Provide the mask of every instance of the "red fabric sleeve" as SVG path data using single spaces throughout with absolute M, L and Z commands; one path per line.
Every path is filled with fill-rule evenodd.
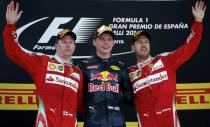
M 202 22 L 200 22 L 194 21 L 193 25 L 192 26 L 191 32 L 186 41 L 183 45 L 173 52 L 170 52 L 167 56 L 168 61 L 167 59 L 168 62 L 169 60 L 169 65 L 173 70 L 177 70 L 181 65 L 192 57 L 192 56 L 196 51 L 200 43 L 202 37 L 203 27 Z
M 39 58 L 34 52 L 34 54 L 28 53 L 24 51 L 23 50 L 20 46 L 16 39 L 17 37 L 16 31 L 16 27 L 15 25 L 7 24 L 4 29 L 3 35 L 4 47 L 6 53 L 10 60 L 11 60 L 16 64 L 23 68 L 24 69 L 32 76 L 39 72 L 40 59 Z M 34 69 L 35 68 L 37 69 Z

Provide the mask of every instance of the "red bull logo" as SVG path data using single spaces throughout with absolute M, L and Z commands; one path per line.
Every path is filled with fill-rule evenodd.
M 105 83 L 103 81 L 101 85 L 96 85 L 92 83 L 89 83 L 88 86 L 88 91 L 90 92 L 105 91 L 113 91 L 111 92 L 119 93 L 119 84 L 114 84 L 116 85 L 112 86 L 111 83 Z
M 94 80 L 109 81 L 113 80 L 118 82 L 118 78 L 117 74 L 111 74 L 110 72 L 106 71 L 102 71 L 102 72 L 94 74 L 91 74 L 91 81 Z

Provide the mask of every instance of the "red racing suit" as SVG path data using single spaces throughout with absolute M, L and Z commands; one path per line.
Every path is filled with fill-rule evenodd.
M 71 64 L 62 64 L 60 59 L 55 54 L 55 57 L 51 57 L 44 55 L 33 53 L 28 53 L 23 51 L 16 40 L 16 29 L 15 25 L 10 25 L 6 24 L 3 35 L 4 43 L 4 47 L 7 55 L 13 62 L 17 64 L 28 72 L 31 76 L 36 86 L 36 92 L 38 104 L 39 109 L 36 122 L 36 127 L 40 126 L 47 127 L 76 127 L 76 115 L 77 107 L 81 106 L 83 94 L 83 79 L 82 72 L 75 66 Z
M 138 114 L 139 127 L 180 127 L 180 126 L 175 106 L 176 82 L 176 70 L 194 54 L 201 40 L 203 27 L 201 22 L 197 22 L 195 21 L 192 26 L 192 31 L 184 45 L 183 45 L 176 50 L 172 52 L 160 54 L 155 57 L 150 57 L 143 63 L 139 63 L 129 68 L 129 76 L 133 87 L 134 93 L 134 98 L 135 104 Z

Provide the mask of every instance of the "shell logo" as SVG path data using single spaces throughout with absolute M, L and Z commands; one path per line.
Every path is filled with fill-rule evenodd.
M 50 63 L 49 66 L 49 67 L 51 70 L 55 70 L 56 68 L 55 64 Z

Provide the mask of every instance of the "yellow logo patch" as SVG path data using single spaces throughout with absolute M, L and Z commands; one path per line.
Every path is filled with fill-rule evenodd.
M 50 63 L 49 66 L 49 67 L 51 70 L 55 70 L 56 67 L 55 64 Z
M 120 70 L 120 68 L 116 66 L 112 65 L 109 67 L 113 70 Z

